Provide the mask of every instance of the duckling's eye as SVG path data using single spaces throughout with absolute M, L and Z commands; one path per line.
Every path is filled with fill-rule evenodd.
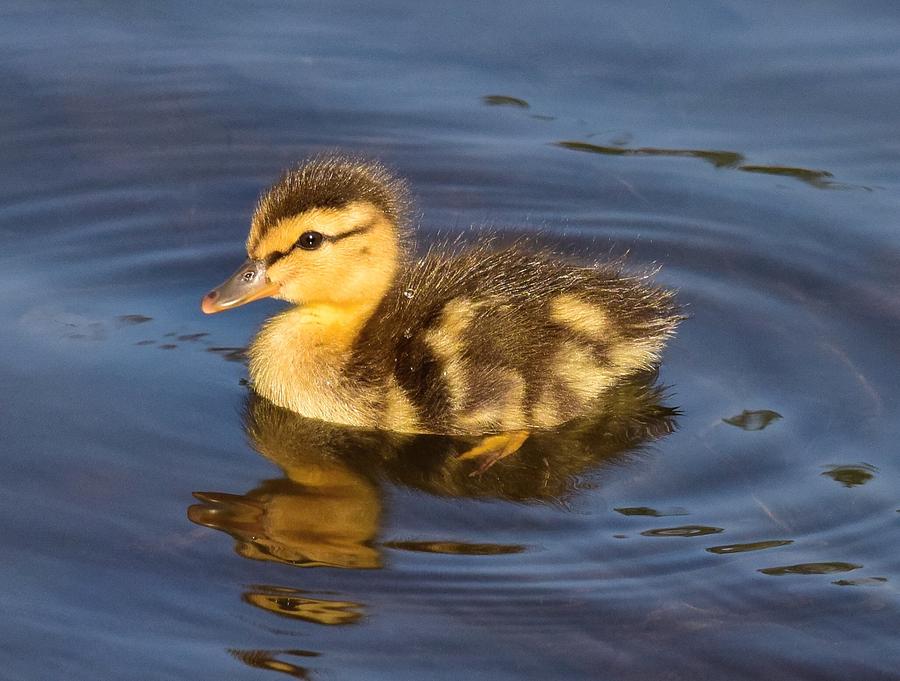
M 297 241 L 296 245 L 305 250 L 314 250 L 320 247 L 324 239 L 322 234 L 314 231 L 309 231 L 302 234 Z

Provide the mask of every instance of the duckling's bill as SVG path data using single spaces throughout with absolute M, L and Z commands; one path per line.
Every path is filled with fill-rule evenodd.
M 211 314 L 242 305 L 262 298 L 276 295 L 279 289 L 278 285 L 270 282 L 267 277 L 265 262 L 261 260 L 247 259 L 235 273 L 224 282 L 203 297 L 201 303 L 201 310 L 207 314 Z

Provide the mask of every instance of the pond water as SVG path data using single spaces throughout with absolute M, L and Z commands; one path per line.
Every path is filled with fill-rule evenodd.
M 898 679 L 900 370 L 900 137 L 900 9 L 894 2 L 510 3 L 144 3 L 12 1 L 0 11 L 0 235 L 2 242 L 0 497 L 4 549 L 0 558 L 0 676 L 11 679 L 470 679 Z M 279 302 L 265 301 L 210 319 L 199 314 L 199 297 L 238 265 L 254 200 L 285 166 L 332 146 L 376 156 L 410 179 L 421 216 L 420 243 L 476 225 L 532 233 L 589 259 L 626 253 L 635 265 L 659 264 L 658 282 L 677 289 L 688 318 L 669 347 L 656 385 L 622 385 L 598 420 L 535 438 L 516 456 L 470 478 L 454 457 L 459 441 L 355 433 L 304 421 L 249 398 L 241 349 Z

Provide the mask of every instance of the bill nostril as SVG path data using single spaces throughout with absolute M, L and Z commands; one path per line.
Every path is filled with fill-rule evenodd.
M 201 300 L 201 310 L 206 314 L 211 314 L 219 311 L 221 309 L 217 303 L 217 300 L 220 296 L 216 289 L 205 294 Z

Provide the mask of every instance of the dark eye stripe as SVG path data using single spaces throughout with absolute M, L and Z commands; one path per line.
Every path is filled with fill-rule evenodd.
M 352 236 L 366 233 L 372 229 L 373 225 L 369 224 L 355 228 L 341 234 L 333 236 L 323 235 L 326 241 L 335 242 L 339 241 Z
M 373 225 L 369 224 L 355 228 L 343 233 L 335 235 L 330 235 L 322 234 L 323 242 L 329 242 L 334 243 L 350 237 L 366 233 L 372 229 Z M 268 255 L 263 259 L 267 268 L 289 254 L 299 247 L 295 245 L 286 251 L 276 251 Z
M 269 267 L 287 255 L 291 250 L 284 252 L 277 251 L 267 255 L 264 259 L 265 267 Z

